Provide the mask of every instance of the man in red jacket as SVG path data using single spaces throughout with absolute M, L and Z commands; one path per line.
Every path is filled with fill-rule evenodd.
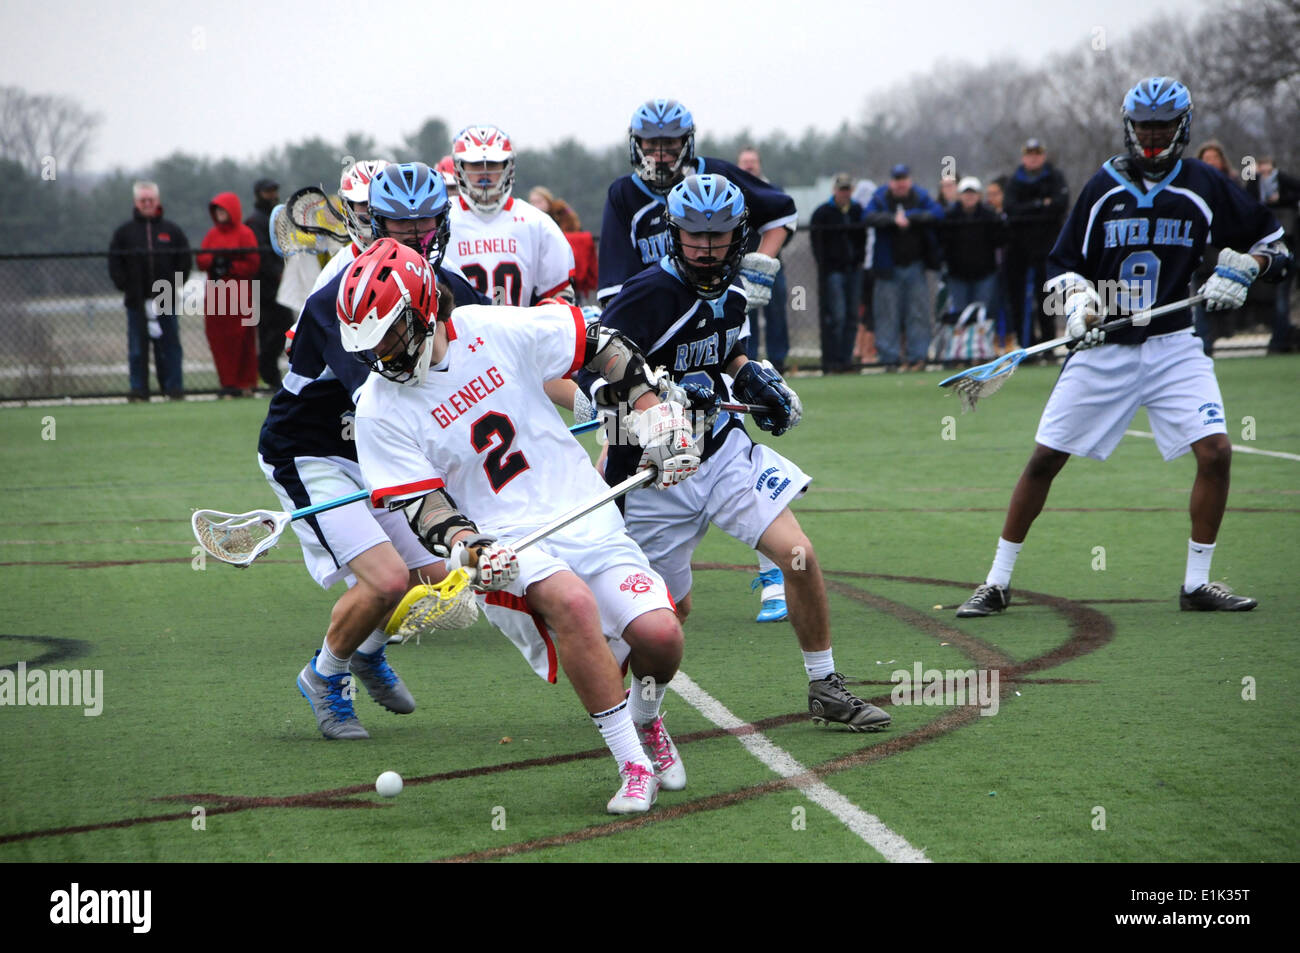
M 254 305 L 258 292 L 255 281 L 260 263 L 257 238 L 247 225 L 242 224 L 242 208 L 236 193 L 224 192 L 214 197 L 208 208 L 215 225 L 204 237 L 197 259 L 198 266 L 207 273 L 208 281 L 205 290 L 205 330 L 221 384 L 220 397 L 252 396 L 258 377 Z M 247 249 L 230 254 L 225 250 Z

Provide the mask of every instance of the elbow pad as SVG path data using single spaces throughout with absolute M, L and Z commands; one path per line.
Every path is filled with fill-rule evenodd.
M 403 509 L 413 532 L 419 537 L 427 549 L 436 555 L 446 558 L 450 553 L 453 537 L 463 529 L 478 533 L 477 525 L 458 510 L 449 495 L 442 490 L 437 490 L 414 500 L 398 502 L 393 508 Z
M 619 331 L 592 324 L 587 327 L 584 368 L 605 382 L 593 395 L 601 405 L 632 404 L 644 394 L 656 391 L 657 375 L 649 369 L 643 356 L 634 343 Z
M 1260 270 L 1258 279 L 1270 283 L 1278 283 L 1290 276 L 1295 261 L 1283 240 L 1279 239 L 1267 245 L 1251 250 L 1251 254 L 1263 256 L 1267 259 L 1266 263 Z

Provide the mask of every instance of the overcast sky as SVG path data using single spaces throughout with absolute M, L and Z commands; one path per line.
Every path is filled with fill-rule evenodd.
M 644 98 L 677 97 L 691 109 L 701 130 L 716 133 L 827 130 L 860 118 L 865 99 L 906 77 L 956 61 L 975 63 L 1009 55 L 1034 64 L 1046 55 L 1122 34 L 1159 12 L 1203 10 L 1206 0 L 929 0 L 923 3 L 828 0 L 581 3 L 574 0 L 486 0 L 482 2 L 364 3 L 333 0 L 237 0 L 223 4 L 70 0 L 4 3 L 0 15 L 0 84 L 71 97 L 103 118 L 87 167 L 136 169 L 175 151 L 243 159 L 316 134 L 334 142 L 350 131 L 363 131 L 387 146 L 435 115 L 455 129 L 472 122 L 496 122 L 522 147 L 547 145 L 571 136 L 594 148 L 622 141 L 632 111 Z

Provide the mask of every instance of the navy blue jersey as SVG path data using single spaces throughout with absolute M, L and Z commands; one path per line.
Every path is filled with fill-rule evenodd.
M 342 346 L 336 307 L 338 289 L 348 269 L 344 269 L 309 297 L 297 326 L 289 354 L 289 368 L 281 388 L 273 397 L 259 437 L 258 452 L 269 461 L 283 461 L 299 456 L 334 456 L 357 460 L 352 423 L 357 393 L 370 374 L 370 367 Z M 462 278 L 440 267 L 435 270 L 436 282 L 451 288 L 456 306 L 492 303 Z
M 688 379 L 710 387 L 725 401 L 733 399 L 722 375 L 730 363 L 745 352 L 745 342 L 749 334 L 745 293 L 738 284 L 732 284 L 725 295 L 711 301 L 701 300 L 678 276 L 670 261 L 666 258 L 626 280 L 621 291 L 601 314 L 601 325 L 618 330 L 635 342 L 651 367 L 666 367 L 674 381 Z M 612 485 L 633 474 L 643 452 L 636 446 L 611 446 L 604 477 Z M 701 459 L 707 459 L 733 429 L 743 429 L 739 417 L 723 414 L 711 434 L 705 436 Z M 588 396 L 602 381 L 583 368 L 573 377 Z
M 1071 270 L 1095 283 L 1110 313 L 1117 316 L 1187 298 L 1193 277 L 1207 244 L 1244 252 L 1282 237 L 1282 229 L 1269 211 L 1217 171 L 1197 160 L 1183 158 L 1166 177 L 1148 187 L 1139 174 L 1132 175 L 1129 157 L 1119 156 L 1107 160 L 1083 189 L 1048 259 L 1049 278 Z M 1108 333 L 1107 342 L 1135 345 L 1151 337 L 1191 326 L 1190 308 L 1153 320 L 1149 326 Z
M 667 255 L 666 199 L 650 190 L 637 175 L 629 174 L 618 179 L 610 186 L 603 215 L 598 256 L 598 299 L 603 303 L 618 292 L 624 281 Z M 777 188 L 723 160 L 696 156 L 694 174 L 722 174 L 738 186 L 745 197 L 749 226 L 755 233 L 782 226 L 794 232 L 798 221 L 794 200 Z

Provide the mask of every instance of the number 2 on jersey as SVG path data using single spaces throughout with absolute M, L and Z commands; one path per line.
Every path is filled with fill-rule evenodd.
M 516 436 L 515 428 L 509 417 L 497 412 L 490 412 L 473 423 L 471 430 L 472 445 L 479 454 L 488 451 L 483 467 L 494 492 L 498 493 L 513 478 L 530 467 L 521 451 L 507 453 Z M 494 446 L 494 436 L 499 442 Z

